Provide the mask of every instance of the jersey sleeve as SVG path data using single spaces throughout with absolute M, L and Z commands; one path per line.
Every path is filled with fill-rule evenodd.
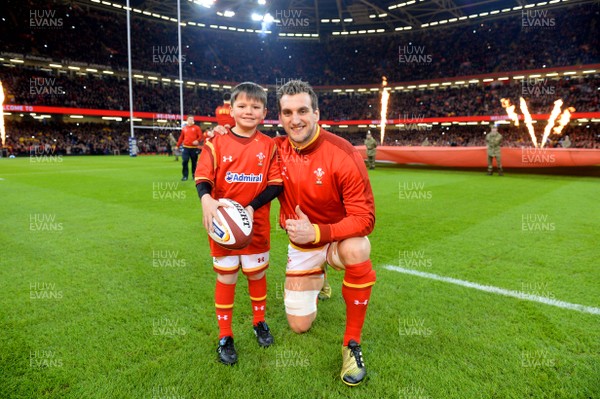
M 208 182 L 213 188 L 215 182 L 217 165 L 216 160 L 218 159 L 217 154 L 216 143 L 211 140 L 207 140 L 204 146 L 204 150 L 200 154 L 200 155 L 195 173 L 195 183 L 198 184 L 202 182 Z
M 338 222 L 333 224 L 320 224 L 315 226 L 317 236 L 314 244 L 334 242 L 348 238 L 365 236 L 371 233 L 374 227 L 375 221 L 375 212 L 373 195 L 367 172 L 363 160 L 358 152 L 354 150 L 341 165 L 337 177 L 336 175 L 337 183 L 341 188 L 342 200 L 346 216 Z
M 184 138 L 185 134 L 184 136 L 184 130 L 182 129 L 176 145 L 179 146 L 183 143 Z
M 277 147 L 273 141 L 271 148 L 269 167 L 267 179 L 267 185 L 282 185 L 283 183 L 281 174 L 279 158 L 277 155 Z

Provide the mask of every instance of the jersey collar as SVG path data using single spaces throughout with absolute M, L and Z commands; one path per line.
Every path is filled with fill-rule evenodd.
M 317 124 L 317 130 L 315 135 L 311 140 L 311 141 L 304 145 L 299 147 L 293 144 L 293 142 L 288 138 L 289 142 L 292 147 L 297 153 L 302 152 L 307 152 L 313 145 L 318 139 L 320 136 L 321 130 L 320 125 Z

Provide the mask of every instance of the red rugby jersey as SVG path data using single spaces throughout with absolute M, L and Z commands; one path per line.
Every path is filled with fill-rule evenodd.
M 280 214 L 280 225 L 285 228 L 285 219 L 297 219 L 295 208 L 298 204 L 312 223 L 317 225 L 317 239 L 313 244 L 296 245 L 303 248 L 315 248 L 330 242 L 338 241 L 351 237 L 367 236 L 373 229 L 375 221 L 374 198 L 364 161 L 357 150 L 347 141 L 329 132 L 322 130 L 319 125 L 315 138 L 305 147 L 298 149 L 285 137 L 275 138 L 278 147 L 277 155 L 279 159 L 284 188 L 283 193 L 278 197 L 281 205 Z
M 216 136 L 206 141 L 203 152 L 201 153 L 195 173 L 196 184 L 205 181 L 209 182 L 213 188 L 211 194 L 214 199 L 226 198 L 233 199 L 245 207 L 269 185 L 282 185 L 282 180 L 276 154 L 276 146 L 274 140 L 258 131 L 250 138 L 239 137 L 230 131 L 229 134 Z M 254 211 L 253 239 L 249 246 L 240 250 L 229 250 L 219 246 L 209 237 L 212 256 L 224 256 L 246 254 L 255 254 L 268 251 L 270 247 L 270 202 Z
M 234 127 L 236 123 L 234 119 L 231 115 L 231 104 L 225 103 L 222 105 L 217 107 L 215 111 L 216 118 L 219 125 L 224 126 L 228 124 L 230 128 Z
M 182 128 L 180 136 L 176 145 L 179 146 L 183 143 L 183 146 L 187 148 L 196 148 L 202 145 L 203 135 L 202 131 L 199 126 L 194 124 L 195 125 L 187 125 Z M 199 142 L 198 146 L 193 145 L 193 141 L 197 141 Z

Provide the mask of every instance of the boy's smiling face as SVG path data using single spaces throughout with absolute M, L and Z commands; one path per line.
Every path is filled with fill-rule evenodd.
M 261 101 L 248 97 L 245 92 L 240 92 L 232 105 L 231 112 L 232 117 L 236 120 L 236 127 L 245 132 L 253 131 L 263 120 L 266 116 L 267 110 Z

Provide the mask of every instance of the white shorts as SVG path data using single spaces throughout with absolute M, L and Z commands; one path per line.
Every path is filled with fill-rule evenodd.
M 305 276 L 318 274 L 322 274 L 324 271 L 324 266 L 326 262 L 327 249 L 329 248 L 329 243 L 319 248 L 313 249 L 302 249 L 290 243 L 288 246 L 288 259 L 286 269 L 286 276 Z
M 286 270 L 286 276 L 306 276 L 324 273 L 324 264 L 327 263 L 337 270 L 343 270 L 344 266 L 339 258 L 337 250 L 338 243 L 334 242 L 318 248 L 312 249 L 306 249 L 300 248 L 290 243 L 288 246 L 288 260 Z
M 217 257 L 213 257 L 213 268 L 217 273 L 224 274 L 231 274 L 237 272 L 241 263 L 242 271 L 245 275 L 250 275 L 258 273 L 267 269 L 269 264 L 269 252 L 263 252 L 265 253 L 246 255 L 240 255 Z

